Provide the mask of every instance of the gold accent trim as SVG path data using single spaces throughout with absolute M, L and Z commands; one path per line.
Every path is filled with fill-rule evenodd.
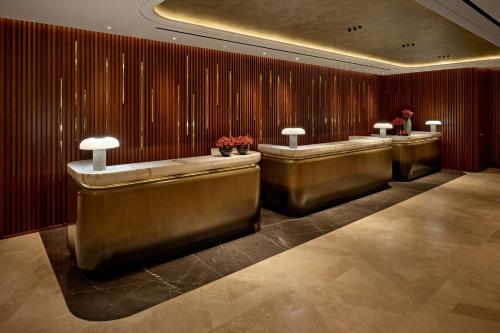
M 236 92 L 236 120 L 238 123 L 239 119 L 239 92 Z
M 255 92 L 253 92 L 252 98 L 253 106 L 252 108 L 253 118 L 254 123 L 256 120 L 256 114 L 258 106 L 257 103 L 257 97 Z
M 186 136 L 189 136 L 189 55 L 186 55 L 185 77 L 186 86 L 185 97 L 185 106 L 186 126 Z
M 252 168 L 258 165 L 257 163 L 253 163 L 248 165 L 214 169 L 203 171 L 166 176 L 157 177 L 134 181 L 125 182 L 108 185 L 92 185 L 84 184 L 72 177 L 80 186 L 86 189 L 94 189 L 92 190 L 106 189 L 144 184 L 158 182 L 170 181 L 196 176 L 202 175 L 219 173 L 227 171 L 238 170 L 243 169 Z
M 289 74 L 289 89 L 288 102 L 289 100 L 288 109 L 288 126 L 290 126 L 292 125 L 293 113 L 293 104 L 292 99 L 293 101 L 292 88 L 292 72 L 290 69 Z
M 229 81 L 228 86 L 229 94 L 228 117 L 228 122 L 229 136 L 232 136 L 232 72 L 230 69 L 228 72 L 228 79 Z
M 141 61 L 140 64 L 140 108 L 139 112 L 140 124 L 140 150 L 142 151 L 144 148 L 144 61 Z
M 191 149 L 193 156 L 195 153 L 195 94 L 192 94 L 191 105 Z
M 61 174 L 62 176 L 63 155 L 63 127 L 64 129 L 63 120 L 63 79 L 61 76 L 60 80 L 59 93 L 60 91 L 59 98 L 59 140 L 60 158 Z
M 83 132 L 84 136 L 86 132 L 87 112 L 87 91 L 88 90 L 84 89 L 83 96 Z
M 312 129 L 312 137 L 314 137 L 315 131 L 315 124 L 314 107 L 314 100 L 315 94 L 314 89 L 315 85 L 314 83 L 314 79 L 312 79 L 312 90 L 311 107 L 311 111 Z
M 108 92 L 109 86 L 109 64 L 108 59 L 106 56 L 105 63 L 105 110 L 104 114 L 105 120 L 105 133 L 108 134 L 108 122 L 109 94 L 109 90 Z
M 219 104 L 219 64 L 216 64 L 216 105 L 218 108 Z
M 321 93 L 322 83 L 322 78 L 323 77 L 319 76 L 319 98 L 318 96 L 319 100 L 319 109 L 323 108 L 322 107 L 322 97 L 321 99 L 322 95 Z
M 125 103 L 125 53 L 122 52 L 121 62 L 122 76 L 122 105 L 126 104 Z
M 269 106 L 272 110 L 272 95 L 273 97 L 272 90 L 272 70 L 270 70 L 269 73 L 269 93 L 268 97 L 269 101 Z
M 80 116 L 79 118 L 78 97 L 78 42 L 79 41 L 75 40 L 74 45 L 74 97 L 74 106 L 75 114 L 74 121 L 75 141 L 78 141 L 78 123 Z
M 261 72 L 259 75 L 259 104 L 258 108 L 259 112 L 259 138 L 260 138 L 259 142 L 262 142 L 263 136 L 262 110 L 263 108 L 263 76 Z
M 180 84 L 178 84 L 177 87 L 177 156 L 179 159 L 180 153 Z
M 327 125 L 327 111 L 328 113 L 327 104 L 327 84 L 328 82 L 325 78 L 324 83 L 324 93 L 323 95 L 325 100 L 324 103 L 323 113 L 324 115 L 324 123 L 326 127 Z
M 151 123 L 154 123 L 154 117 L 155 119 L 154 114 L 155 111 L 154 106 L 155 106 L 154 103 L 154 88 L 151 88 L 151 95 L 150 97 L 151 101 L 150 99 L 151 107 Z
M 277 104 L 276 102 L 277 110 L 277 126 L 279 130 L 280 124 L 280 75 L 277 75 L 277 94 L 276 98 Z
M 209 128 L 209 113 L 210 109 L 209 104 L 209 70 L 207 67 L 205 70 L 205 116 L 205 129 L 208 130 Z

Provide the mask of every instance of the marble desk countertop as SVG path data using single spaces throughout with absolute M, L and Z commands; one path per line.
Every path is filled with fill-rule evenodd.
M 287 146 L 264 144 L 259 144 L 258 149 L 261 153 L 271 155 L 290 158 L 305 158 L 309 157 L 339 153 L 343 153 L 356 150 L 365 149 L 377 148 L 391 145 L 393 139 L 389 138 L 363 137 L 350 137 L 349 141 L 342 141 L 298 146 L 297 148 L 291 148 Z
M 67 164 L 67 170 L 69 175 L 82 185 L 91 187 L 106 186 L 137 181 L 143 181 L 148 179 L 186 174 L 228 168 L 248 166 L 259 162 L 261 157 L 260 152 L 249 151 L 247 155 L 234 154 L 228 157 L 209 155 L 166 160 L 155 161 L 108 166 L 104 171 L 93 171 L 92 166 L 92 160 L 84 160 L 71 162 Z
M 392 138 L 394 143 L 408 143 L 417 141 L 426 140 L 437 138 L 441 138 L 441 132 L 432 132 L 416 131 L 412 131 L 410 135 L 409 136 L 387 135 L 387 138 Z M 379 137 L 379 135 L 377 134 L 371 134 L 371 137 Z

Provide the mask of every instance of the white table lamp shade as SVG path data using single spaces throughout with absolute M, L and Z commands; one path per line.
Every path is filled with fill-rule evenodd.
M 284 128 L 281 133 L 283 135 L 304 135 L 306 134 L 304 129 L 302 128 Z
M 107 149 L 119 147 L 119 142 L 116 138 L 107 136 L 108 137 L 94 137 L 88 138 L 84 140 L 80 143 L 80 149 L 83 150 L 90 150 Z
M 289 147 L 292 148 L 297 148 L 298 146 L 298 140 L 297 136 L 300 135 L 305 135 L 305 130 L 302 128 L 284 128 L 281 133 L 283 135 L 288 135 L 289 137 Z
M 81 142 L 79 146 L 81 150 L 93 150 L 93 171 L 101 171 L 106 169 L 106 149 L 114 148 L 119 147 L 119 142 L 116 138 L 112 137 L 93 137 L 85 139 Z
M 393 128 L 392 124 L 388 123 L 375 123 L 374 126 L 375 129 L 391 129 Z
M 438 125 L 442 125 L 441 121 L 437 120 L 427 120 L 425 124 L 430 126 L 431 128 L 431 132 L 436 132 L 436 126 Z

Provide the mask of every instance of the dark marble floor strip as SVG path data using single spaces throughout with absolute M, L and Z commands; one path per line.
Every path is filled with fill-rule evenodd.
M 85 274 L 74 267 L 67 248 L 65 227 L 44 231 L 40 234 L 69 309 L 74 315 L 83 319 L 97 321 L 111 320 L 125 317 L 185 293 L 263 260 L 391 206 L 463 175 L 459 172 L 441 172 L 409 182 L 392 182 L 390 188 L 301 218 L 288 217 L 272 211 L 262 209 L 261 229 L 259 232 L 179 256 L 147 264 L 127 272 L 121 272 L 98 277 Z

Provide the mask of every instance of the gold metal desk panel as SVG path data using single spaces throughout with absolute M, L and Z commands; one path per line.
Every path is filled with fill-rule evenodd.
M 432 137 L 416 141 L 402 142 L 393 141 L 393 149 L 392 153 L 393 165 L 393 179 L 407 181 L 441 170 L 441 139 L 437 137 Z
M 87 188 L 71 178 L 67 193 L 70 197 L 68 239 L 70 251 L 74 254 L 77 266 L 84 270 L 93 270 L 129 261 L 136 261 L 187 245 L 205 240 L 242 232 L 246 230 L 253 231 L 259 226 L 260 214 L 259 196 L 260 190 L 260 167 L 255 164 L 249 166 L 160 179 L 152 181 L 116 185 L 100 188 Z
M 391 177 L 391 146 L 376 148 L 360 149 L 355 151 L 335 153 L 321 156 L 297 159 L 280 157 L 263 154 L 261 159 L 262 177 L 262 200 L 264 206 L 291 215 L 300 216 L 329 206 L 336 203 L 343 202 L 358 196 L 376 191 L 387 187 Z

